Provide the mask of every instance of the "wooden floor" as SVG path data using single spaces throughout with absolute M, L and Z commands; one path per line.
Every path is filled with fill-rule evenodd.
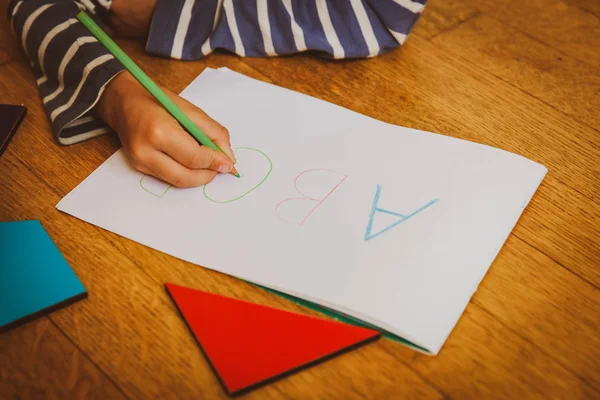
M 600 399 L 600 0 L 432 0 L 403 49 L 368 61 L 331 62 L 304 56 L 275 59 L 242 59 L 221 53 L 202 61 L 186 63 L 148 57 L 139 43 L 121 41 L 122 46 L 162 85 L 179 92 L 206 67 L 226 66 L 247 75 L 318 97 L 384 121 L 484 143 L 526 156 L 548 167 L 549 172 L 437 358 L 422 355 L 384 339 L 252 392 L 243 398 L 404 399 L 464 398 L 485 399 L 526 399 L 531 398 Z M 65 148 L 54 143 L 29 66 L 2 16 L 0 23 L 0 103 L 25 103 L 30 112 L 0 162 L 0 221 L 40 219 L 88 290 L 90 298 L 0 336 L 0 398 L 227 398 L 162 286 L 168 281 L 302 313 L 312 313 L 240 281 L 170 257 L 58 212 L 54 205 L 119 147 L 116 137 L 103 137 Z

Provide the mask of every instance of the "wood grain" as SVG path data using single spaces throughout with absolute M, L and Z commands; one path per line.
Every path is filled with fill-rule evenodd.
M 418 21 L 411 34 L 429 39 L 434 37 L 443 32 L 449 31 L 479 14 L 479 11 L 474 7 L 464 3 L 460 2 L 437 0 L 429 0 L 423 12 L 422 18 Z
M 496 398 L 500 399 L 535 398 L 545 399 L 549 398 L 562 399 L 570 398 L 581 399 L 596 399 L 599 392 L 567 371 L 533 343 L 525 342 L 517 333 L 489 314 L 470 307 L 465 311 L 452 336 L 456 337 L 459 332 L 463 332 L 460 338 L 448 343 L 445 350 L 438 356 L 436 362 L 432 362 L 424 356 L 420 355 L 414 358 L 411 366 L 437 387 L 442 388 L 448 397 L 459 399 L 467 398 L 480 399 Z
M 31 399 L 36 398 L 76 399 L 95 398 L 105 398 L 118 399 L 125 398 L 112 382 L 89 360 L 52 324 L 48 318 L 44 317 L 20 327 L 0 336 L 0 398 L 6 399 L 13 398 Z
M 499 20 L 506 25 L 527 34 L 543 43 L 563 52 L 580 61 L 585 62 L 595 67 L 600 67 L 600 16 L 598 12 L 599 6 L 597 0 L 506 0 L 501 2 L 494 0 L 461 0 L 461 3 L 468 5 Z
M 24 55 L 20 50 L 19 46 L 11 29 L 10 25 L 6 19 L 6 11 L 8 3 L 8 0 L 0 0 L 0 65 L 7 63 L 14 60 L 25 61 Z
M 0 65 L 2 65 L 7 63 L 12 60 L 11 59 L 9 55 L 2 49 L 0 47 Z
M 541 252 L 549 256 L 558 263 L 575 274 L 581 277 L 596 287 L 600 287 L 600 268 L 594 268 L 600 264 L 600 205 L 594 202 L 572 189 L 563 184 L 550 175 L 543 181 L 538 193 L 531 201 L 513 232 L 517 236 Z
M 600 337 L 597 333 L 600 322 L 600 290 L 566 270 L 548 257 L 540 253 L 517 237 L 510 237 L 473 299 L 473 301 L 511 329 L 518 335 L 545 350 L 547 355 L 597 389 L 600 389 L 600 376 L 597 372 L 600 368 Z M 575 347 L 578 351 L 572 354 Z
M 586 124 L 600 130 L 600 70 L 532 38 L 528 35 L 506 26 L 498 20 L 486 15 L 481 15 L 462 24 L 458 28 L 446 33 L 438 35 L 433 42 L 453 53 L 465 58 L 511 85 L 515 86 Z M 468 42 L 470 46 L 461 46 Z
M 256 78 L 312 95 L 385 121 L 484 143 L 521 154 L 549 167 L 549 172 L 438 357 L 422 355 L 384 339 L 252 392 L 242 398 L 307 398 L 314 399 L 391 398 L 424 399 L 455 398 L 565 398 L 590 399 L 600 397 L 600 268 L 600 139 L 597 112 L 597 28 L 598 2 L 542 0 L 500 2 L 465 0 L 449 2 L 431 0 L 421 21 L 402 50 L 365 61 L 334 62 L 303 56 L 274 59 L 242 59 L 221 53 L 196 62 L 178 62 L 144 55 L 142 43 L 119 40 L 120 45 L 159 83 L 179 92 L 206 67 L 224 66 Z M 171 282 L 301 313 L 314 313 L 231 277 L 186 263 L 58 212 L 53 206 L 120 146 L 114 134 L 66 147 L 55 144 L 29 66 L 13 40 L 4 18 L 0 22 L 0 55 L 6 54 L 4 66 L 0 61 L 0 103 L 25 103 L 30 112 L 0 162 L 0 220 L 40 219 L 88 290 L 90 298 L 0 336 L 0 398 L 222 398 L 226 396 L 162 286 Z M 541 14 L 524 23 L 534 10 Z
M 600 17 L 600 1 L 596 0 L 566 0 L 568 4 L 572 6 L 577 7 L 590 13 L 596 16 L 596 17 Z

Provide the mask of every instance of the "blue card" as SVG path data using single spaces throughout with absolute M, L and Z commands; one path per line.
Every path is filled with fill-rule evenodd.
M 88 296 L 86 290 L 51 239 L 38 221 L 0 222 L 0 332 L 72 303 Z

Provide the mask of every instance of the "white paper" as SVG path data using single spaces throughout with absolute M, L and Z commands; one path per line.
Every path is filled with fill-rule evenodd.
M 384 328 L 437 354 L 547 171 L 543 166 L 506 151 L 437 134 L 390 125 L 311 97 L 249 78 L 225 69 L 204 71 L 181 94 L 229 129 L 237 156 L 242 179 L 222 174 L 205 187 L 178 190 L 134 170 L 119 150 L 58 204 L 58 209 L 90 223 L 182 259 L 324 305 Z M 368 224 L 378 192 L 378 200 L 372 223 Z

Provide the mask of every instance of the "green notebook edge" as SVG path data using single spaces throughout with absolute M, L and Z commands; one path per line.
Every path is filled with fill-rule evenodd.
M 307 308 L 334 319 L 340 322 L 372 329 L 379 331 L 384 338 L 397 342 L 411 348 L 430 354 L 432 353 L 424 348 L 397 335 L 371 324 L 329 308 L 276 290 L 250 282 L 247 282 L 268 292 L 288 300 L 296 304 Z

